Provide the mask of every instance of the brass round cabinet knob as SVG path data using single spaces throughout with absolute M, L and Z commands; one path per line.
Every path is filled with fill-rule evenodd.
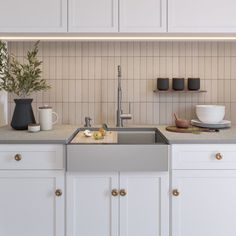
M 14 158 L 16 161 L 21 161 L 22 159 L 22 158 L 21 154 L 16 154 Z
M 121 197 L 122 196 L 126 196 L 127 194 L 126 190 L 125 189 L 121 189 L 120 192 Z
M 215 157 L 217 160 L 222 160 L 223 158 L 224 157 L 220 154 L 222 153 L 217 153 Z
M 173 196 L 179 196 L 180 193 L 179 192 L 177 189 L 174 189 L 172 192 Z
M 58 189 L 55 191 L 55 195 L 58 197 L 62 196 L 62 190 Z
M 113 189 L 111 192 L 112 196 L 116 197 L 116 195 L 117 197 L 119 193 L 117 189 Z

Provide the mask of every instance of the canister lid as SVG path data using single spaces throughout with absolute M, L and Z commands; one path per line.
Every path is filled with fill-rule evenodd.
M 38 108 L 40 109 L 52 109 L 52 107 L 48 105 L 44 105 L 40 107 Z
M 28 127 L 38 127 L 39 126 L 40 128 L 40 124 L 36 123 L 32 123 L 28 124 Z

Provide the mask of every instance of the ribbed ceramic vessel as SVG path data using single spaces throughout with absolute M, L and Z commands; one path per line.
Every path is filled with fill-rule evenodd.
M 33 99 L 14 99 L 15 103 L 15 107 L 11 123 L 11 127 L 14 129 L 19 130 L 27 130 L 28 128 L 28 124 L 32 124 L 36 123 L 32 107 L 32 103 Z

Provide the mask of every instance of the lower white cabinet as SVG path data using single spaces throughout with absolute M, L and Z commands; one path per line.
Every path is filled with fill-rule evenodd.
M 207 236 L 211 235 L 218 236 L 235 236 L 236 225 L 235 223 L 236 201 L 236 171 L 224 170 L 193 170 L 195 171 L 187 170 L 173 171 L 172 181 L 173 190 L 172 195 L 172 236 Z
M 169 210 L 168 206 L 169 198 L 169 187 L 168 173 L 136 173 L 128 172 L 130 173 L 121 172 L 120 175 L 120 191 L 125 190 L 127 195 L 123 196 L 121 191 L 120 196 L 120 236 L 141 236 L 145 235 L 152 236 L 164 236 L 168 235 L 169 219 L 168 221 L 169 216 L 168 212 Z
M 0 235 L 5 236 L 65 236 L 64 225 L 64 171 L 19 171 L 0 171 Z
M 64 164 L 63 166 L 64 156 L 64 145 L 44 144 L 40 145 L 34 144 L 9 144 L 7 145 L 0 145 L 0 236 L 65 236 L 65 189 L 64 185 L 65 179 Z
M 172 189 L 171 212 L 171 236 L 227 236 L 235 236 L 236 226 L 235 222 L 236 202 L 236 171 L 234 165 L 234 158 L 236 154 L 234 145 L 176 145 L 172 147 L 172 166 L 171 181 Z
M 67 174 L 67 199 L 66 212 L 67 236 L 90 236 L 94 235 L 99 236 L 118 236 L 118 197 L 113 197 L 111 194 L 112 190 L 117 190 L 118 182 L 118 173 L 107 173 L 105 174 Z
M 67 173 L 67 213 L 66 218 L 67 232 L 67 236 L 89 236 L 93 235 L 100 236 L 141 236 L 145 235 L 152 236 L 167 236 L 169 225 L 168 219 L 169 203 L 169 188 L 168 173 L 113 173 Z

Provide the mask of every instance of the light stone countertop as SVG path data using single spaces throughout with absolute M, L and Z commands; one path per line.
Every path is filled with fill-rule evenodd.
M 188 133 L 178 133 L 166 131 L 166 126 L 157 126 L 157 127 L 162 134 L 168 141 L 169 144 L 236 144 L 236 126 L 232 126 L 231 128 L 227 129 L 220 129 L 220 132 L 201 132 L 200 134 Z
M 24 131 L 14 130 L 9 126 L 5 126 L 0 128 L 0 144 L 67 144 L 71 139 L 79 128 L 83 126 L 80 125 L 55 125 L 52 131 L 42 131 L 35 133 L 31 133 L 26 130 Z M 164 137 L 169 144 L 212 144 L 216 143 L 227 144 L 236 144 L 236 126 L 233 126 L 229 129 L 221 129 L 220 132 L 203 132 L 199 134 L 185 133 L 177 133 L 166 131 L 166 125 L 157 126 L 153 125 L 138 125 L 129 127 L 153 127 L 157 128 Z
M 42 131 L 34 133 L 31 133 L 26 130 L 21 131 L 12 129 L 10 126 L 4 126 L 0 128 L 0 144 L 67 144 L 69 140 L 70 140 L 77 130 L 79 126 L 77 125 L 54 125 L 53 130 L 47 131 Z

